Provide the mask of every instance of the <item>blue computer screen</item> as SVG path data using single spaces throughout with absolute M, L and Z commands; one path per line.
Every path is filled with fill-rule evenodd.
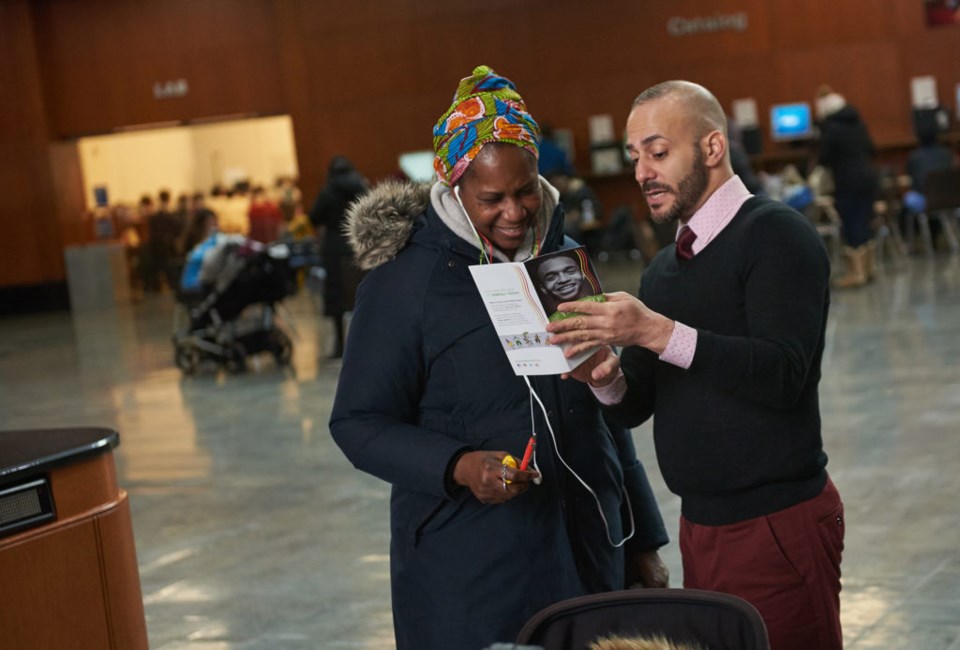
M 813 134 L 813 128 L 810 104 L 806 103 L 778 104 L 771 107 L 771 138 L 776 141 L 796 140 L 810 138 Z

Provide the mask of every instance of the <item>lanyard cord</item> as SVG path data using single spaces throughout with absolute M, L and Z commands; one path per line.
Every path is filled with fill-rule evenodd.
M 540 241 L 539 220 L 536 216 L 534 219 L 534 240 L 532 250 L 531 258 L 535 258 L 539 255 L 540 251 Z
M 604 524 L 607 539 L 611 546 L 619 548 L 635 535 L 635 526 L 630 498 L 625 486 L 622 489 L 627 506 L 630 522 L 630 532 L 618 542 L 614 542 L 611 536 L 610 528 L 599 499 L 594 491 L 570 466 L 561 455 L 558 446 L 557 440 L 548 416 L 546 407 L 534 390 L 528 377 L 524 374 L 523 378 L 530 390 L 531 400 L 535 399 L 542 410 L 548 430 L 550 434 L 557 457 L 566 468 L 590 494 L 596 503 L 600 517 Z
M 479 263 L 483 265 L 485 254 L 487 260 L 492 263 L 494 253 L 493 244 L 487 238 L 482 235 L 475 229 L 474 229 L 479 241 L 479 247 L 481 251 L 479 257 Z M 484 244 L 488 245 L 489 250 L 488 254 L 484 248 Z

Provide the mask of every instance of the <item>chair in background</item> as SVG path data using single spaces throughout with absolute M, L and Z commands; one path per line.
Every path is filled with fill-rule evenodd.
M 929 257 L 933 255 L 935 251 L 930 225 L 932 220 L 939 223 L 951 253 L 956 255 L 960 250 L 955 221 L 960 213 L 960 167 L 929 172 L 925 181 L 923 194 L 927 203 L 923 212 L 909 214 L 907 221 L 907 243 L 912 251 L 914 241 L 915 231 L 919 230 L 925 254 Z
M 875 247 L 875 262 L 878 267 L 882 267 L 887 257 L 897 266 L 902 265 L 907 258 L 907 248 L 904 242 L 898 219 L 903 209 L 903 204 L 901 196 L 901 180 L 892 170 L 883 169 L 880 175 L 880 188 L 878 200 L 874 203 L 874 219 L 873 224 Z M 907 179 L 904 185 L 908 186 L 909 180 Z
M 757 610 L 745 600 L 728 594 L 690 589 L 640 589 L 602 593 L 565 600 L 546 608 L 531 618 L 520 631 L 516 643 L 542 646 L 546 650 L 581 650 L 599 638 L 615 634 L 623 637 L 660 635 L 676 642 L 697 643 L 706 648 L 735 648 L 739 650 L 770 650 L 766 628 Z
M 605 262 L 616 256 L 622 256 L 635 261 L 643 261 L 643 256 L 637 246 L 634 228 L 634 214 L 629 206 L 620 206 L 611 213 L 608 225 L 602 233 L 597 257 L 601 262 Z
M 804 212 L 814 225 L 826 244 L 831 258 L 831 265 L 835 270 L 843 267 L 843 242 L 841 221 L 834 204 L 833 196 L 817 196 L 815 200 L 806 207 Z
M 875 217 L 874 222 L 875 248 L 875 261 L 877 266 L 882 268 L 885 263 L 885 259 L 889 258 L 897 267 L 907 259 L 907 248 L 901 234 L 899 226 L 896 222 L 898 211 L 893 204 L 883 201 L 877 201 L 874 210 Z

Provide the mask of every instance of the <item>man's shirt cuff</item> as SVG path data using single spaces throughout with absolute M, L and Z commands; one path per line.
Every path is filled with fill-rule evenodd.
M 689 369 L 695 354 L 698 336 L 697 330 L 679 322 L 675 322 L 674 329 L 670 339 L 659 360 L 684 369 Z
M 622 400 L 627 390 L 627 385 L 622 369 L 612 383 L 602 387 L 595 387 L 591 385 L 590 388 L 597 400 L 602 404 L 608 406 L 619 404 Z

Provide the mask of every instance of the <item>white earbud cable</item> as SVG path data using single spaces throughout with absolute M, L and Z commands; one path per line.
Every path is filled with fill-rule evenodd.
M 604 514 L 602 506 L 595 492 L 570 466 L 561 455 L 555 435 L 545 406 L 533 387 L 528 377 L 524 375 L 523 377 L 529 389 L 531 396 L 539 405 L 543 413 L 548 430 L 550 434 L 557 457 L 566 468 L 590 494 L 596 503 L 600 517 L 604 523 L 607 540 L 614 548 L 619 548 L 635 535 L 635 525 L 629 495 L 624 485 L 623 492 L 627 506 L 630 522 L 630 532 L 620 542 L 614 542 L 610 532 L 610 526 Z

